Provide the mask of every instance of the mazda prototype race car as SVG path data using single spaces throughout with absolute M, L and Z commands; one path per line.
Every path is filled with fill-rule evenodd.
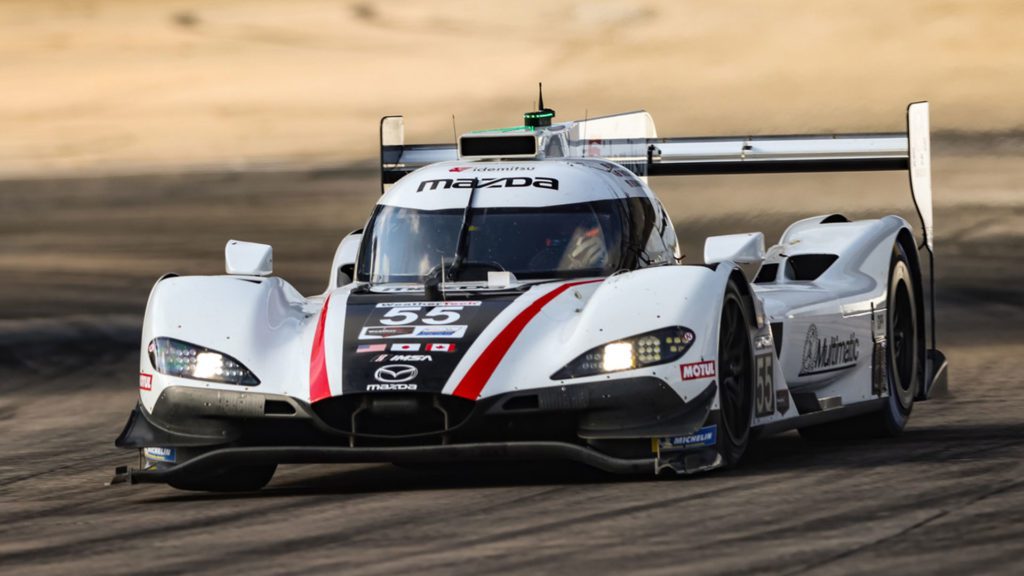
M 945 378 L 945 359 L 935 347 L 932 308 L 924 297 L 922 256 L 932 259 L 932 220 L 927 102 L 909 106 L 907 133 L 716 138 L 658 138 L 650 116 L 644 111 L 554 125 L 549 108 L 525 114 L 525 126 L 466 134 L 453 145 L 406 145 L 401 116 L 381 120 L 382 195 L 364 228 L 340 240 L 325 293 L 306 297 L 272 273 L 271 246 L 228 240 L 225 276 L 163 276 L 152 289 L 143 326 L 139 376 L 140 400 L 115 445 L 140 452 L 139 468 L 120 467 L 114 481 L 165 483 L 191 490 L 254 490 L 266 485 L 278 464 L 376 462 L 418 466 L 458 462 L 572 460 L 611 472 L 692 473 L 737 464 L 755 437 L 793 428 L 810 437 L 894 435 L 904 429 L 913 406 Z M 797 220 L 766 250 L 762 232 L 707 237 L 703 264 L 683 265 L 672 220 L 647 184 L 648 177 L 668 175 L 836 171 L 907 170 L 922 229 L 918 238 L 908 221 L 893 215 L 854 222 L 836 213 Z M 740 266 L 758 271 L 749 279 Z

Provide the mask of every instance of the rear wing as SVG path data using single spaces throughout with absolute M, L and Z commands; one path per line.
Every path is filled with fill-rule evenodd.
M 933 219 L 930 148 L 929 105 L 926 101 L 909 104 L 906 114 L 906 131 L 896 133 L 686 138 L 658 138 L 651 115 L 641 111 L 552 125 L 541 123 L 515 128 L 463 135 L 455 144 L 406 145 L 404 141 L 404 125 L 402 116 L 383 117 L 380 126 L 382 192 L 405 175 L 417 169 L 437 162 L 485 159 L 599 158 L 614 161 L 643 179 L 649 176 L 908 170 L 912 199 L 921 222 L 922 240 L 920 247 L 927 250 L 929 259 L 931 346 L 927 353 L 925 383 L 917 398 L 925 399 L 945 376 L 946 360 L 936 346 L 934 280 Z
M 408 173 L 436 162 L 484 158 L 509 159 L 565 157 L 570 158 L 596 157 L 616 162 L 639 176 L 822 172 L 908 170 L 910 176 L 911 192 L 922 226 L 922 244 L 933 252 L 933 220 L 930 159 L 929 109 L 927 101 L 908 105 L 906 132 L 866 134 L 719 137 L 699 138 L 614 137 L 636 126 L 634 133 L 654 134 L 653 124 L 648 113 L 639 112 L 556 125 L 550 128 L 527 129 L 470 134 L 461 137 L 458 144 L 407 145 L 404 141 L 404 125 L 402 116 L 385 116 L 380 123 L 382 191 Z M 525 155 L 522 140 L 536 142 Z M 494 154 L 480 154 L 489 144 Z M 517 152 L 509 156 L 510 142 Z

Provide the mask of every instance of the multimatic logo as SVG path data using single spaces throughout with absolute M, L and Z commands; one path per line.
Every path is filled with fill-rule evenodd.
M 829 337 L 819 336 L 817 325 L 811 324 L 807 332 L 803 354 L 802 366 L 799 375 L 804 376 L 844 369 L 855 365 L 859 357 L 859 340 L 854 332 L 845 338 L 836 335 Z
M 556 178 L 515 176 L 516 177 L 482 178 L 465 178 L 424 180 L 419 185 L 416 192 L 421 192 L 425 190 L 436 190 L 441 189 L 445 190 L 453 188 L 470 189 L 475 187 L 479 189 L 486 188 L 519 188 L 534 187 L 555 190 L 559 190 L 559 182 Z

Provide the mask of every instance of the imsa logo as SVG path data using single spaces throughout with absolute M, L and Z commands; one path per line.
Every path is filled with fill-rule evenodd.
M 445 190 L 453 188 L 462 189 L 481 188 L 522 188 L 531 187 L 555 190 L 559 190 L 559 182 L 556 178 L 542 177 L 532 177 L 516 176 L 514 177 L 484 178 L 465 178 L 424 180 L 418 185 L 417 192 L 440 189 Z

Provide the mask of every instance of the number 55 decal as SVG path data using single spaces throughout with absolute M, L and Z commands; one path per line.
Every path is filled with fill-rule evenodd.
M 775 409 L 775 394 L 773 382 L 774 373 L 773 358 L 771 354 L 755 355 L 756 382 L 755 389 L 755 412 L 757 416 L 767 416 L 772 414 Z
M 420 314 L 420 309 L 417 307 L 403 308 L 395 307 L 397 308 L 390 308 L 383 316 L 380 321 L 381 325 L 394 326 L 409 324 L 418 321 Z M 444 325 L 453 323 L 459 320 L 462 307 L 435 307 L 429 310 L 423 317 L 423 323 L 430 325 Z
M 460 314 L 456 311 L 461 311 L 462 307 L 435 307 L 426 314 L 423 320 L 424 324 L 435 325 L 440 325 L 449 324 L 459 320 Z

